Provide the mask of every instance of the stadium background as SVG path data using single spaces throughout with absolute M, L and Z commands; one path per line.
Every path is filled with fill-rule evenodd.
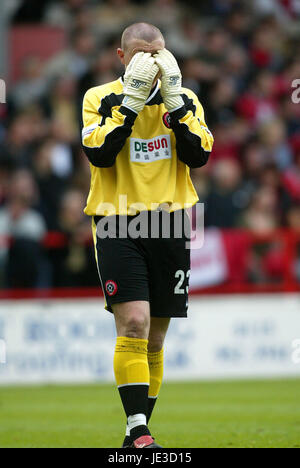
M 167 380 L 256 377 L 278 377 L 283 381 L 197 385 L 181 383 L 183 397 L 178 405 L 175 383 L 165 387 L 165 406 L 168 402 L 186 430 L 194 423 L 199 430 L 198 412 L 185 401 L 195 402 L 203 420 L 206 445 L 296 446 L 299 411 L 296 396 L 299 392 L 300 354 L 299 292 L 300 288 L 300 116 L 299 93 L 292 86 L 300 77 L 300 0 L 258 0 L 250 1 L 218 0 L 197 2 L 168 0 L 144 1 L 114 0 L 107 1 L 89 0 L 2 0 L 0 7 L 0 78 L 5 80 L 7 88 L 6 104 L 0 106 L 0 384 L 112 381 L 112 372 L 110 364 L 114 334 L 111 316 L 101 312 L 102 301 L 91 239 L 90 220 L 83 213 L 90 180 L 89 165 L 79 143 L 82 96 L 90 87 L 113 80 L 123 73 L 115 52 L 123 28 L 132 22 L 146 21 L 159 26 L 166 38 L 167 46 L 178 58 L 183 74 L 183 85 L 194 90 L 204 107 L 207 123 L 216 140 L 208 166 L 191 172 L 200 199 L 205 205 L 205 241 L 203 249 L 192 251 L 190 321 L 175 322 L 170 330 L 166 368 Z M 69 399 L 75 415 L 81 398 L 87 397 L 92 403 L 86 413 L 96 424 L 95 407 L 99 412 L 98 387 L 80 387 L 75 394 L 66 388 L 26 390 L 22 386 L 23 406 L 18 391 L 3 386 L 0 397 L 4 403 L 4 424 L 0 433 L 0 446 L 60 445 L 51 432 L 38 441 L 39 424 L 26 436 L 20 435 L 23 418 L 35 419 L 30 412 L 46 415 L 59 429 L 58 416 L 72 419 L 71 413 L 64 413 L 64 400 Z M 69 438 L 64 434 L 66 445 L 92 445 L 94 436 L 86 423 L 87 441 L 80 439 L 79 430 Z M 246 433 L 233 436 L 231 395 L 241 404 L 234 411 Z M 255 433 L 251 410 L 262 424 L 267 420 L 267 435 Z M 183 441 L 176 435 L 180 447 L 200 443 L 188 437 Z M 119 402 L 105 400 L 114 415 Z M 57 404 L 54 411 L 47 410 L 46 399 Z M 224 429 L 219 428 L 218 410 L 222 414 Z M 30 394 L 36 395 L 36 407 L 32 404 Z M 222 442 L 230 434 L 231 442 Z

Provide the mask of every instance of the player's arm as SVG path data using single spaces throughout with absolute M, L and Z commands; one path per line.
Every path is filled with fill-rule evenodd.
M 178 158 L 187 165 L 192 168 L 196 168 L 204 166 L 208 161 L 213 145 L 214 140 L 212 135 L 205 122 L 203 109 L 196 95 L 192 95 L 190 98 L 185 97 L 184 104 L 181 108 L 170 113 L 170 125 L 174 132 L 176 139 L 176 147 Z
M 99 101 L 93 89 L 86 93 L 83 103 L 83 122 L 84 126 L 82 132 L 82 142 L 85 153 L 91 163 L 97 167 L 111 167 L 115 162 L 117 156 L 122 149 L 127 139 L 131 134 L 133 125 L 138 114 L 128 108 L 123 106 L 113 109 L 111 117 L 102 116 L 98 111 L 99 107 Z
M 180 69 L 174 56 L 168 50 L 164 49 L 158 52 L 155 56 L 156 62 L 160 69 L 162 75 L 161 82 L 161 92 L 165 105 L 169 112 L 170 116 L 170 123 L 176 137 L 176 146 L 178 158 L 190 167 L 194 168 L 203 166 L 207 163 L 213 144 L 213 138 L 205 123 L 203 109 L 194 93 L 190 92 L 192 99 L 183 99 L 181 84 L 182 80 Z

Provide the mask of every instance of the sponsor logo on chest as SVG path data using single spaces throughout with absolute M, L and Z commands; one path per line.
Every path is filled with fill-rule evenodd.
M 148 162 L 150 163 L 158 160 L 165 159 L 171 159 L 172 155 L 171 146 L 171 140 L 170 135 L 161 135 L 150 139 L 130 138 L 130 160 L 133 162 Z

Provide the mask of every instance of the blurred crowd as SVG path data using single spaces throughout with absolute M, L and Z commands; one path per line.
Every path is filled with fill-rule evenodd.
M 11 15 L 11 28 L 24 24 L 36 24 L 61 28 L 64 32 L 68 46 L 46 61 L 35 55 L 26 56 L 21 63 L 21 73 L 17 81 L 10 84 L 6 107 L 1 104 L 0 119 L 0 287 L 82 286 L 98 284 L 90 245 L 90 221 L 83 213 L 90 180 L 89 165 L 80 145 L 81 104 L 84 94 L 88 88 L 116 79 L 124 72 L 116 54 L 123 28 L 136 21 L 147 21 L 159 27 L 165 36 L 167 47 L 177 56 L 183 75 L 183 84 L 197 94 L 204 107 L 207 123 L 215 138 L 215 144 L 208 166 L 191 172 L 201 202 L 205 202 L 205 222 L 207 227 L 228 228 L 245 228 L 262 234 L 284 226 L 300 232 L 300 93 L 292 87 L 294 80 L 300 79 L 300 0 L 264 0 L 242 1 L 229 0 L 193 1 L 162 0 L 142 1 L 118 0 L 16 0 Z M 47 250 L 44 240 L 47 232 L 61 234 L 59 247 Z

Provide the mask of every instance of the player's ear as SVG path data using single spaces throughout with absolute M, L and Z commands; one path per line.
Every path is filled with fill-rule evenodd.
M 122 64 L 125 65 L 125 61 L 124 58 L 125 54 L 123 50 L 124 49 L 118 48 L 117 50 L 117 54 Z

